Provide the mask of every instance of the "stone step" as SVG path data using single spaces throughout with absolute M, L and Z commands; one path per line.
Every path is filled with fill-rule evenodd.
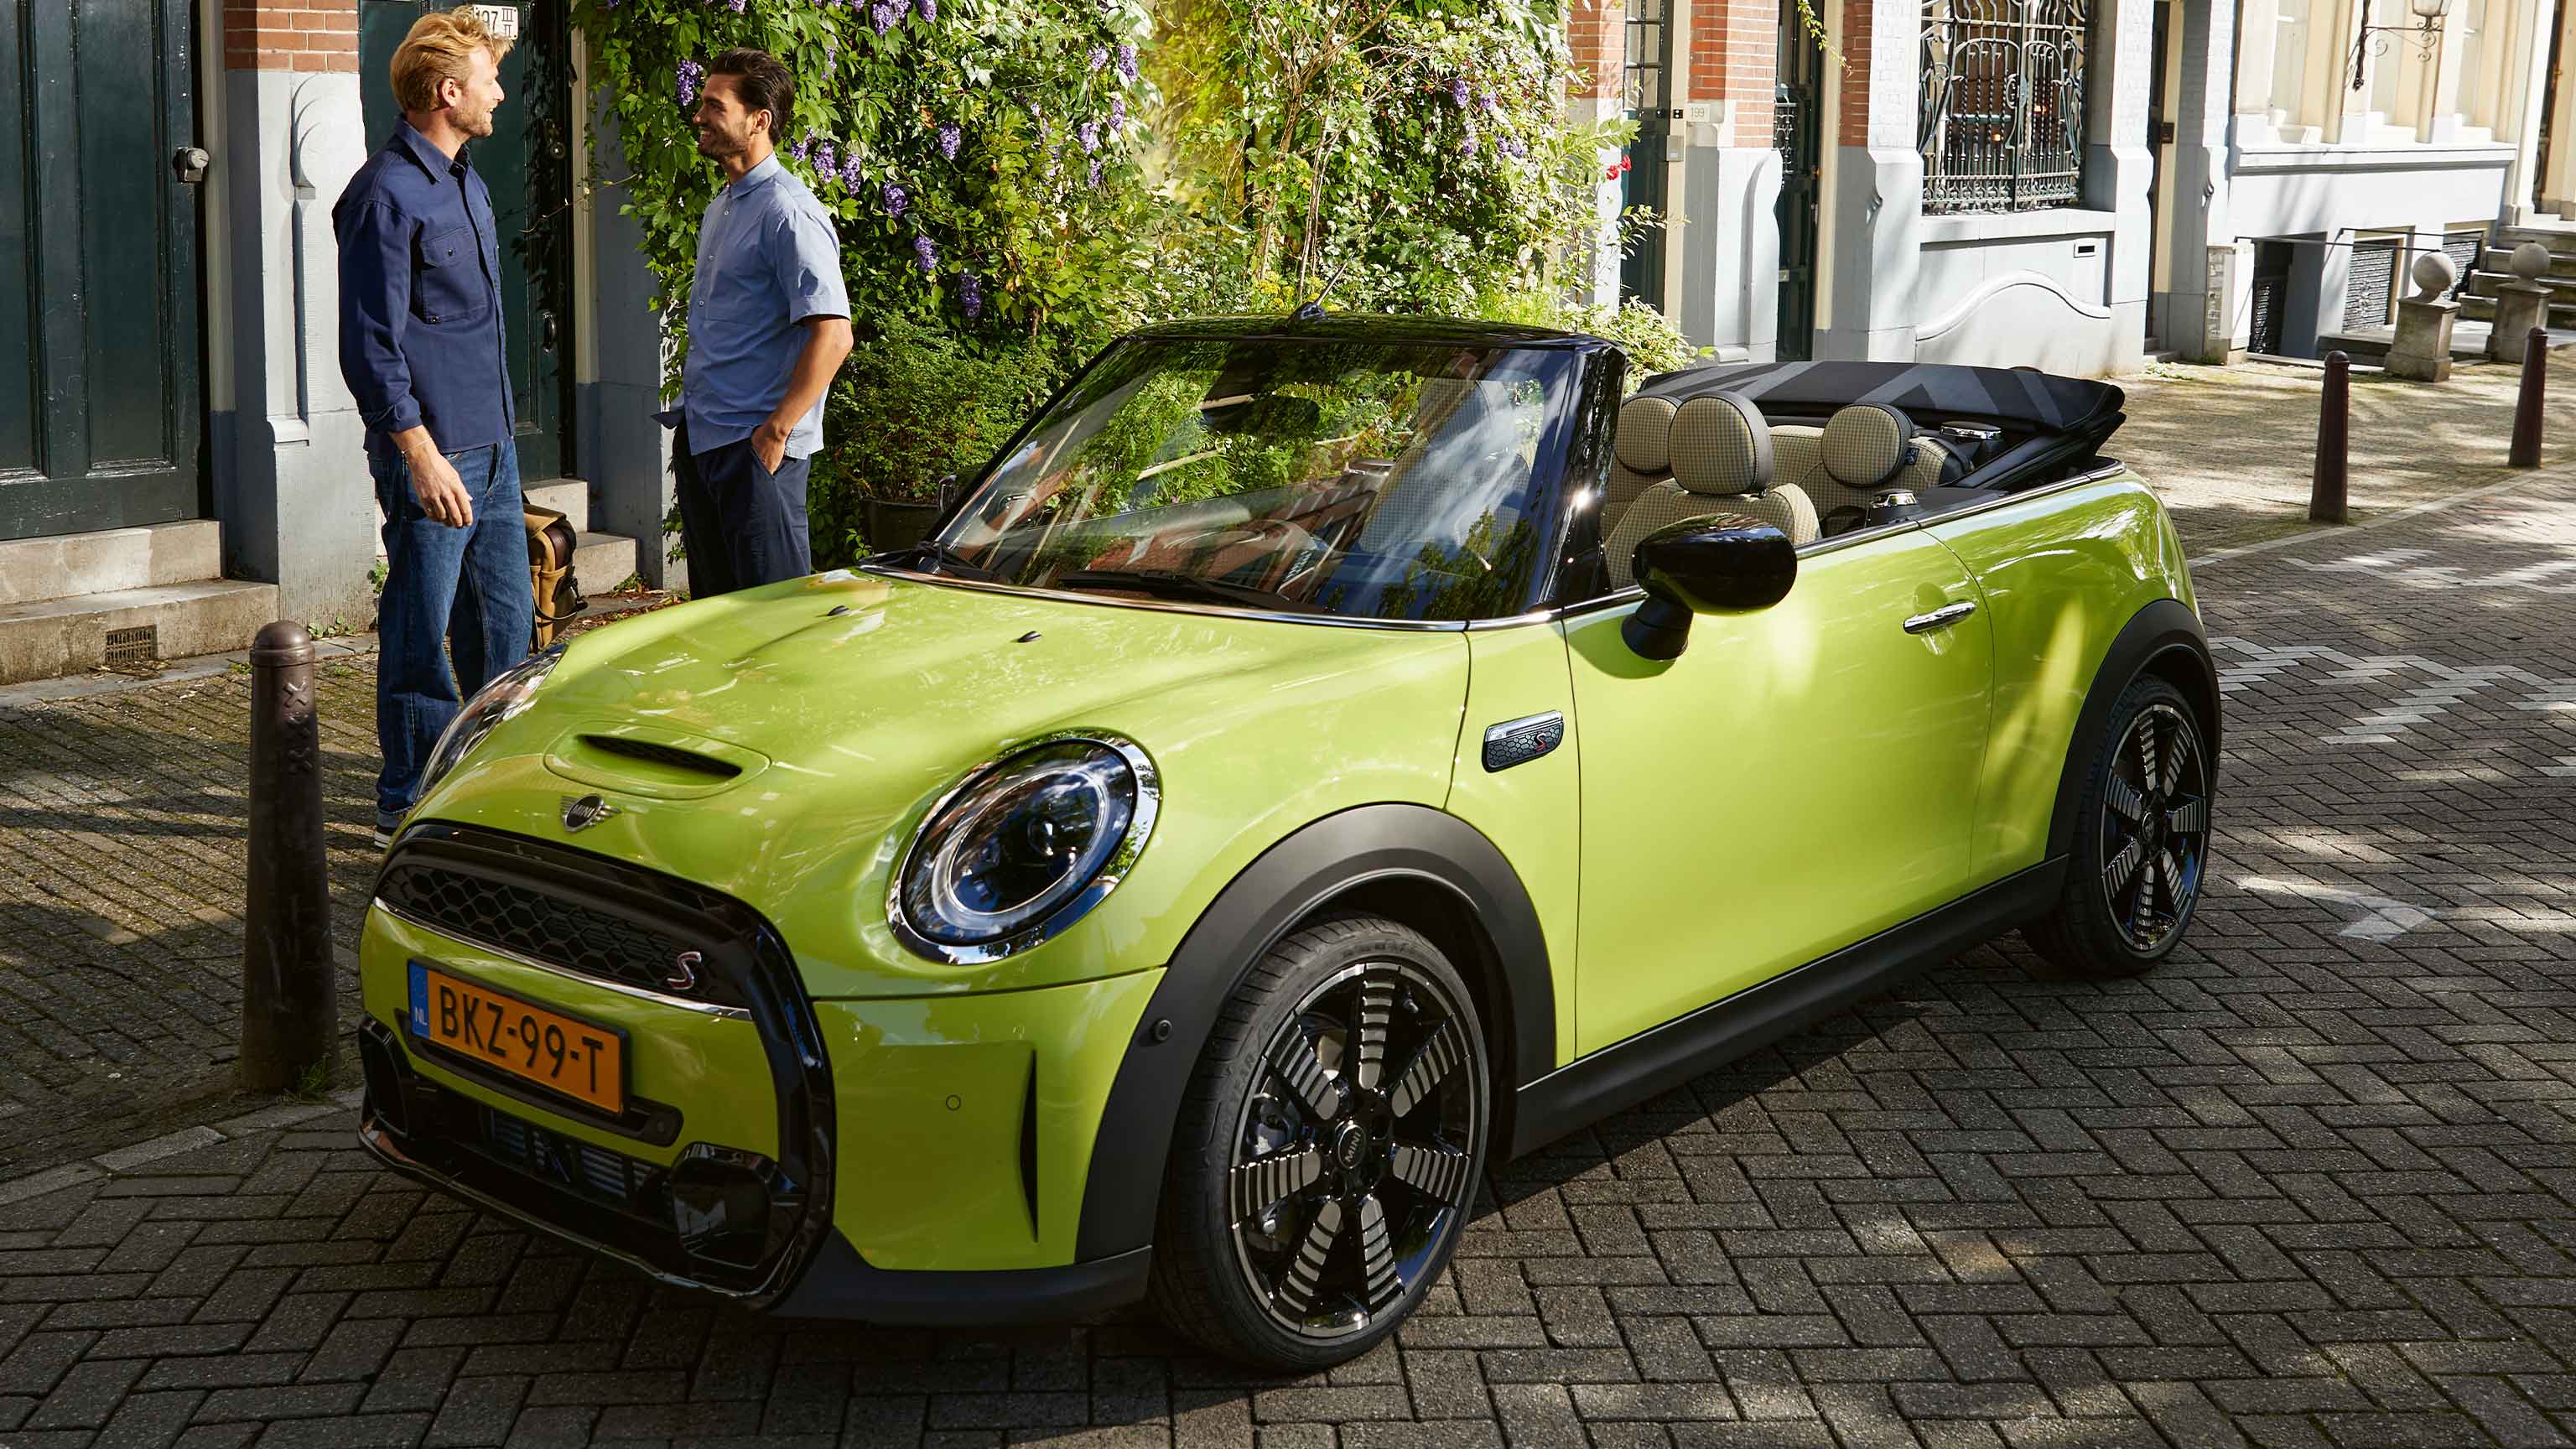
M 2485 250 L 2478 271 L 2510 276 L 2510 263 L 2514 247 L 2490 247 Z M 2552 252 L 2548 275 L 2576 277 L 2576 249 Z
M 577 533 L 587 530 L 589 523 L 589 485 L 585 480 L 566 479 L 526 486 L 522 491 L 530 504 L 563 512 Z
M 2498 288 L 2517 279 L 2509 273 L 2500 273 L 2482 270 L 2471 274 L 2468 287 L 2463 296 L 2492 297 L 2499 295 Z M 2553 293 L 2553 300 L 2576 300 L 2576 275 L 2545 275 L 2538 279 L 2539 284 Z
M 181 582 L 0 605 L 0 684 L 55 678 L 92 669 L 107 661 L 110 631 L 150 628 L 153 655 L 166 659 L 247 649 L 259 628 L 278 617 L 279 593 L 276 585 L 215 579 Z
M 2513 226 L 2497 228 L 2495 235 L 2496 244 L 2509 251 L 2526 242 L 2538 242 L 2556 254 L 2576 253 L 2576 226 L 2550 227 Z
M 0 542 L 0 606 L 159 586 L 211 578 L 221 573 L 220 525 L 212 520 L 191 520 Z
M 2460 297 L 2461 318 L 2488 322 L 2494 319 L 2498 299 L 2492 296 L 2473 295 Z M 2576 328 L 2576 299 L 2562 301 L 2554 300 L 2548 309 L 2546 325 L 2554 329 Z
M 577 536 L 574 563 L 575 574 L 585 593 L 605 593 L 637 574 L 637 541 L 625 536 L 584 532 Z

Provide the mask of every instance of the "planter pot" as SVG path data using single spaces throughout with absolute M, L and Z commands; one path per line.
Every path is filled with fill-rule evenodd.
M 935 501 L 882 499 L 871 495 L 861 495 L 862 525 L 870 552 L 883 552 L 910 547 L 922 542 L 941 517 L 941 506 Z

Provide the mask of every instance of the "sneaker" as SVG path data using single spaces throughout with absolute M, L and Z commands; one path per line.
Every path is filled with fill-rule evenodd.
M 402 823 L 402 817 L 398 815 L 391 816 L 378 812 L 371 839 L 375 848 L 381 851 L 389 848 Z

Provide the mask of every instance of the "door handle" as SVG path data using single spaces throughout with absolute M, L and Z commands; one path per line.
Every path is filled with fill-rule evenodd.
M 181 148 L 174 153 L 171 160 L 174 175 L 178 181 L 187 184 L 198 184 L 203 180 L 211 163 L 210 153 L 201 148 L 189 146 Z
M 1904 621 L 1903 629 L 1910 634 L 1925 634 L 1945 628 L 1973 614 L 1978 606 L 1974 601 L 1963 600 L 1950 603 L 1925 613 L 1909 617 Z

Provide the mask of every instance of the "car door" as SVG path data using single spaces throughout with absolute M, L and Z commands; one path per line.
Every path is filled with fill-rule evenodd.
M 1909 526 L 1808 546 L 1787 597 L 1764 611 L 1696 616 L 1685 653 L 1665 664 L 1638 657 L 1620 635 L 1635 598 L 1567 618 L 1581 778 L 1581 848 L 1576 1031 L 1580 1052 L 1604 1047 L 1912 918 L 1965 890 L 1977 790 L 1990 721 L 1991 645 L 1975 582 L 1958 558 L 1928 533 Z

